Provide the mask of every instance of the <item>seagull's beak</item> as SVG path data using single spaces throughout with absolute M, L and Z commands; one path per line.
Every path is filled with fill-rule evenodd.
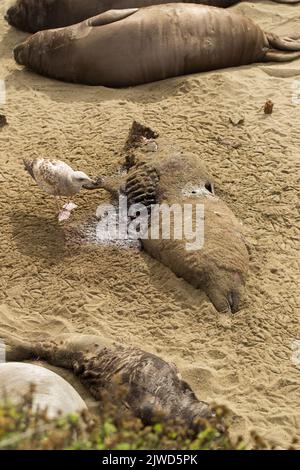
M 103 187 L 103 179 L 101 178 L 96 179 L 98 180 L 90 180 L 90 181 L 86 183 L 82 186 L 84 189 L 91 190 L 99 189 Z

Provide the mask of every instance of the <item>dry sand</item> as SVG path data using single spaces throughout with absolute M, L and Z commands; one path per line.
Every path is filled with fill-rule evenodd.
M 294 80 L 300 80 L 300 60 L 289 64 L 262 64 L 178 78 L 125 90 L 114 90 L 66 84 L 40 77 L 16 66 L 10 50 L 27 35 L 11 28 L 0 18 L 0 79 L 5 79 L 8 103 L 0 108 L 6 115 L 9 125 L 0 130 L 1 246 L 1 280 L 0 331 L 28 339 L 65 332 L 101 333 L 107 337 L 144 348 L 178 364 L 183 376 L 192 386 L 202 400 L 227 404 L 234 413 L 232 433 L 246 435 L 253 428 L 276 446 L 287 448 L 294 436 L 300 437 L 300 370 L 292 359 L 292 343 L 300 339 L 299 310 L 299 253 L 296 246 L 299 239 L 299 201 L 296 193 L 299 188 L 300 106 L 292 102 Z M 181 145 L 183 149 L 194 151 L 206 164 L 216 179 L 216 189 L 246 226 L 251 249 L 251 266 L 244 308 L 227 322 L 216 312 L 203 293 L 194 289 L 143 252 L 94 245 L 69 247 L 65 245 L 65 226 L 57 226 L 55 203 L 39 191 L 23 170 L 21 159 L 38 155 L 62 159 L 92 175 L 117 172 L 119 164 L 117 153 L 122 147 L 132 119 L 140 120 Z M 299 31 L 300 7 L 260 2 L 237 5 L 232 9 L 250 16 L 267 30 L 282 34 Z M 78 199 L 79 206 L 72 220 L 72 225 L 93 214 L 100 202 L 108 201 L 108 195 L 101 191 L 94 193 L 83 193 Z M 275 103 L 273 116 L 265 116 L 260 109 L 269 97 Z M 245 125 L 234 127 L 229 121 L 229 117 L 244 116 Z

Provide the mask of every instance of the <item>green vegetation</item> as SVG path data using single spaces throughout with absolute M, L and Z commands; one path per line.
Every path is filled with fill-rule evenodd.
M 245 449 L 241 439 L 234 443 L 229 436 L 227 427 L 223 424 L 226 420 L 226 411 L 222 408 L 216 409 L 216 417 L 212 422 L 204 421 L 199 422 L 202 430 L 197 434 L 193 433 L 178 422 L 168 422 L 144 426 L 139 419 L 135 418 L 127 411 L 120 412 L 120 407 L 112 404 L 107 397 L 103 397 L 101 408 L 96 417 L 92 413 L 86 411 L 78 415 L 59 416 L 54 419 L 49 419 L 46 411 L 34 411 L 32 405 L 32 390 L 24 396 L 19 404 L 13 404 L 6 400 L 0 405 L 0 449 L 62 449 L 131 450 L 139 449 L 192 450 Z

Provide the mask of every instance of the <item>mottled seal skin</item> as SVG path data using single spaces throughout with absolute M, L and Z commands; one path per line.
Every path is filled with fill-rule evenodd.
M 154 5 L 169 3 L 168 0 L 71 0 L 17 0 L 7 11 L 5 17 L 9 24 L 24 31 L 34 33 L 46 29 L 65 27 L 80 22 L 109 10 L 116 9 L 139 8 Z M 238 0 L 194 0 L 193 3 L 225 8 L 238 3 Z M 289 4 L 298 3 L 300 0 L 277 0 L 278 3 L 284 3 Z M 189 4 L 189 0 L 185 1 Z
M 300 57 L 300 41 L 290 38 L 281 39 L 274 35 L 265 33 L 250 19 L 226 10 L 201 5 L 177 3 L 154 6 L 138 9 L 111 10 L 78 24 L 64 28 L 38 32 L 14 49 L 14 56 L 18 64 L 26 66 L 36 72 L 52 78 L 73 82 L 92 85 L 102 85 L 110 87 L 123 87 L 151 82 L 176 76 L 271 60 L 286 61 Z
M 181 379 L 175 366 L 167 363 L 159 357 L 136 348 L 119 345 L 98 336 L 74 334 L 64 334 L 54 339 L 35 343 L 30 343 L 8 339 L 7 360 L 12 361 L 30 360 L 36 358 L 42 359 L 53 365 L 72 370 L 82 383 L 96 400 L 100 400 L 104 389 L 114 394 L 114 388 L 124 385 L 127 390 L 124 400 L 124 404 L 130 407 L 136 416 L 142 419 L 144 423 L 153 422 L 158 415 L 160 419 L 179 419 L 189 426 L 197 425 L 196 418 L 209 418 L 214 415 L 206 403 L 199 401 L 188 384 Z
M 170 268 L 175 274 L 184 279 L 195 287 L 203 290 L 219 312 L 236 312 L 240 309 L 249 263 L 249 255 L 245 244 L 242 225 L 223 201 L 215 195 L 213 180 L 197 156 L 180 150 L 171 142 L 161 138 L 149 128 L 134 122 L 125 147 L 128 172 L 120 178 L 101 178 L 95 187 L 107 189 L 115 198 L 119 190 L 127 195 L 129 205 L 141 203 L 148 207 L 154 204 L 177 204 L 181 207 L 188 203 L 193 209 L 193 218 L 195 222 L 196 206 L 202 204 L 204 208 L 204 245 L 199 249 L 187 250 L 187 243 L 191 242 L 185 234 L 182 239 L 176 239 L 173 229 L 169 240 L 162 237 L 162 225 L 158 226 L 160 231 L 157 238 L 149 236 L 153 226 L 153 219 L 149 219 L 149 229 L 146 237 L 140 237 L 146 252 Z M 184 232 L 184 217 L 182 217 L 183 234 Z M 164 223 L 168 223 L 167 217 Z
M 72 386 L 61 377 L 53 372 L 37 365 L 15 362 L 0 364 L 0 400 L 7 398 L 11 401 L 18 403 L 21 399 L 30 389 L 33 384 L 34 388 L 32 398 L 33 402 L 33 409 L 47 410 L 48 417 L 55 417 L 60 413 L 67 414 L 79 412 L 87 408 L 85 403 Z

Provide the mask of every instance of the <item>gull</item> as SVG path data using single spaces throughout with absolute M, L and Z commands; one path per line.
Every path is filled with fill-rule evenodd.
M 42 190 L 48 194 L 55 196 L 58 202 L 60 197 L 67 197 L 68 201 L 59 212 L 58 219 L 60 221 L 66 220 L 71 216 L 71 211 L 78 206 L 71 201 L 72 197 L 79 193 L 83 186 L 87 189 L 92 188 L 94 182 L 83 171 L 74 171 L 69 165 L 62 161 L 58 160 L 53 160 L 41 158 L 37 158 L 33 160 L 23 160 L 25 169 L 31 176 Z

